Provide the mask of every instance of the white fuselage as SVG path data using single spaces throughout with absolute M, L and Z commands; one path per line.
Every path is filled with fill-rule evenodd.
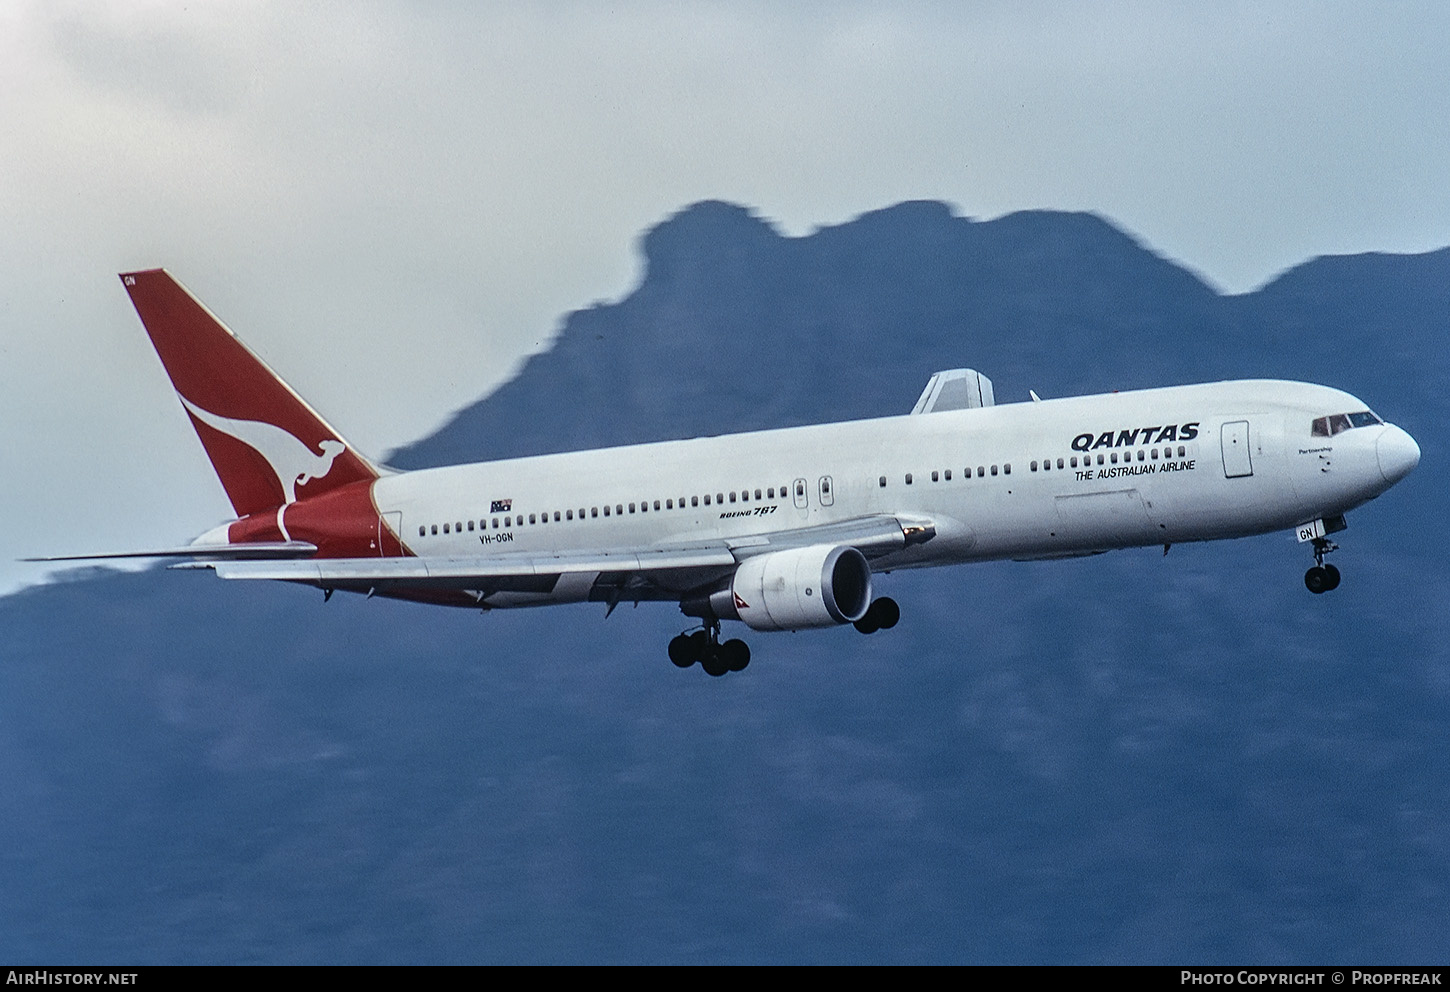
M 1071 556 L 1118 548 L 1251 535 L 1339 515 L 1380 494 L 1414 466 L 1396 464 L 1414 444 L 1399 428 L 1379 423 L 1325 438 L 1310 435 L 1315 418 L 1367 409 L 1361 401 L 1337 389 L 1297 382 L 1258 380 L 1151 389 L 512 459 L 384 476 L 373 485 L 376 506 L 414 555 L 425 557 L 479 556 L 716 544 L 880 514 L 921 519 L 935 528 L 935 537 L 873 562 L 876 571 L 991 559 Z

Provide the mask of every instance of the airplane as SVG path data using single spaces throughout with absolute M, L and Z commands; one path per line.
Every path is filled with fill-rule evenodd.
M 991 380 L 970 368 L 936 372 L 908 415 L 563 453 L 402 472 L 368 461 L 163 268 L 121 274 L 121 279 L 237 515 L 181 548 L 34 560 L 127 557 L 181 558 L 226 579 L 281 580 L 318 587 L 328 600 L 337 590 L 487 611 L 567 603 L 669 601 L 697 623 L 667 645 L 673 664 L 718 676 L 747 667 L 751 651 L 742 639 L 720 640 L 723 621 L 737 621 L 756 631 L 794 631 L 850 625 L 867 635 L 897 625 L 899 604 L 874 592 L 873 578 L 893 570 L 1006 559 L 1060 559 L 1128 548 L 1224 539 L 1292 529 L 1314 554 L 1304 585 L 1317 595 L 1338 587 L 1341 573 L 1324 560 L 1349 511 L 1380 495 L 1415 469 L 1421 453 L 1414 439 L 1350 394 L 1326 386 L 1278 380 L 1229 381 L 1044 400 L 996 405 Z

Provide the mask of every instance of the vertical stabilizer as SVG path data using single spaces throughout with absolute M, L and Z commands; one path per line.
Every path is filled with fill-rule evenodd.
M 121 279 L 239 518 L 326 493 L 350 483 L 378 478 L 377 470 L 361 456 L 264 363 L 165 270 L 157 269 L 121 274 Z

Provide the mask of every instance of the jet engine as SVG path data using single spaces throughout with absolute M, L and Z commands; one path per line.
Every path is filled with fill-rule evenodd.
M 738 566 L 729 586 L 709 596 L 710 612 L 722 619 L 739 619 L 755 630 L 776 631 L 808 629 L 852 623 L 864 616 L 871 603 L 871 569 L 861 551 L 848 546 L 819 545 L 768 553 L 747 559 Z

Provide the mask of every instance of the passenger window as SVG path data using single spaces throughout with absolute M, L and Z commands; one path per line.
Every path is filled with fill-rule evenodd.
M 446 522 L 443 526 L 443 532 L 445 535 L 450 533 L 450 525 Z
M 1181 445 L 1178 448 L 1178 457 L 1185 457 L 1186 453 L 1186 447 Z
M 931 478 L 934 483 L 940 481 L 938 471 L 933 470 L 931 474 Z
M 636 504 L 632 502 L 628 505 L 628 509 L 631 514 L 636 513 Z
M 731 491 L 729 495 L 729 501 L 732 503 L 736 502 L 737 497 L 735 491 Z
M 948 469 L 944 471 L 944 477 L 946 481 L 950 481 L 952 478 L 952 470 Z
M 421 526 L 420 524 L 419 531 L 419 536 L 421 537 L 426 536 L 426 526 Z
M 1057 468 L 1060 470 L 1065 467 L 1063 458 L 1059 457 L 1057 460 Z
M 711 505 L 711 497 L 709 494 L 705 494 L 704 499 L 704 504 L 707 506 Z
M 599 514 L 598 507 L 590 507 L 590 514 L 591 518 L 597 518 Z M 606 517 L 608 514 L 608 509 L 606 506 Z
M 757 488 L 754 491 L 754 499 L 759 500 L 763 497 L 761 495 L 761 490 Z
M 986 471 L 985 467 L 979 465 L 977 468 L 977 477 L 981 478 L 986 476 Z M 995 475 L 995 468 L 992 473 Z
M 1034 472 L 1038 471 L 1038 461 L 1034 460 L 1030 462 L 1030 471 Z
M 606 505 L 604 507 L 604 516 L 608 518 L 611 514 L 611 510 L 610 506 Z
M 699 496 L 692 496 L 690 500 L 690 506 L 695 507 L 699 505 Z
M 998 465 L 992 465 L 990 470 L 993 477 L 998 476 Z
M 661 504 L 659 500 L 655 500 L 653 504 L 653 509 L 658 512 L 661 508 Z
M 1005 463 L 1003 467 L 1005 475 L 1010 475 L 1012 467 L 1010 463 Z
M 529 514 L 529 523 L 532 525 L 536 523 L 536 514 Z
M 905 473 L 905 485 L 913 485 L 913 478 L 912 473 Z
M 471 532 L 474 531 L 475 527 L 474 521 L 471 518 L 467 523 L 467 530 Z
M 882 475 L 879 479 L 879 485 L 881 488 L 885 488 L 887 484 L 886 476 Z

